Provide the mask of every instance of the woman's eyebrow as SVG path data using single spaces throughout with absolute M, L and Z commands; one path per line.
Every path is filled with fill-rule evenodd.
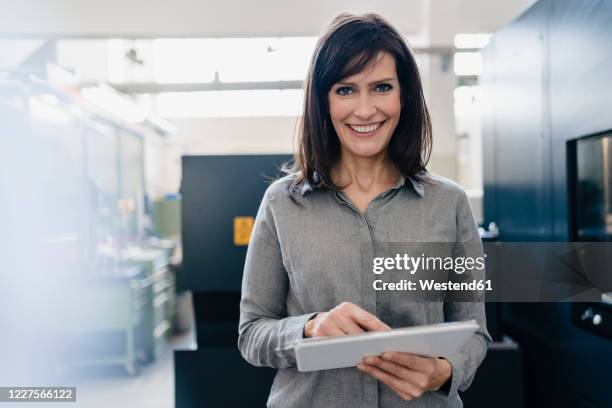
M 373 81 L 368 84 L 369 86 L 375 84 L 383 82 L 386 82 L 398 79 L 395 77 L 387 77 L 389 78 L 385 78 Z M 357 84 L 350 82 L 340 81 L 339 80 L 338 85 L 342 85 L 357 86 Z

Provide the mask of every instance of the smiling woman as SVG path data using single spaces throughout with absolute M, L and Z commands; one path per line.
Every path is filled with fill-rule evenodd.
M 400 88 L 396 72 L 394 57 L 387 53 L 380 53 L 372 63 L 364 71 L 344 79 L 333 86 L 329 92 L 330 116 L 341 146 L 341 154 L 344 159 L 349 159 L 350 155 L 368 157 L 384 154 L 384 148 L 389 142 L 399 120 L 401 111 Z
M 425 167 L 431 153 L 432 133 L 430 119 L 426 105 L 416 61 L 401 35 L 391 25 L 378 15 L 355 16 L 347 14 L 341 14 L 335 18 L 328 30 L 320 39 L 315 50 L 306 81 L 304 111 L 300 128 L 298 148 L 294 165 L 288 172 L 296 175 L 291 186 L 297 187 L 303 180 L 316 187 L 337 188 L 346 183 L 346 174 L 331 174 L 345 167 L 337 165 L 352 153 L 351 146 L 370 156 L 385 157 L 402 176 L 416 177 Z M 379 124 L 382 129 L 372 133 Z M 397 180 L 397 174 L 390 178 Z
M 304 111 L 299 131 L 299 145 L 292 164 L 286 167 L 287 176 L 275 181 L 265 193 L 251 234 L 243 276 L 238 345 L 244 358 L 254 365 L 278 368 L 268 401 L 268 407 L 295 407 L 364 406 L 391 408 L 405 406 L 405 400 L 414 400 L 413 407 L 461 407 L 458 391 L 468 388 L 491 340 L 486 328 L 483 299 L 478 289 L 465 302 L 444 301 L 444 296 L 420 303 L 409 291 L 376 290 L 373 284 L 377 277 L 363 260 L 380 248 L 390 248 L 390 242 L 457 243 L 448 256 L 482 258 L 482 246 L 465 191 L 453 182 L 425 171 L 431 148 L 431 125 L 415 60 L 400 34 L 379 15 L 356 16 L 343 14 L 336 18 L 316 46 L 306 81 Z M 439 358 L 396 352 L 365 358 L 357 367 L 298 373 L 292 343 L 306 337 L 338 336 L 410 326 L 474 319 L 481 327 L 456 355 Z

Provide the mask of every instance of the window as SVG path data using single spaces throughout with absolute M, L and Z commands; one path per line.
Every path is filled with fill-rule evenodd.
M 181 83 L 212 82 L 217 71 L 220 82 L 251 82 L 297 80 L 305 80 L 309 60 L 316 43 L 316 37 L 290 37 L 286 38 L 233 38 L 211 39 L 154 39 L 153 50 L 155 61 L 155 81 L 161 83 Z
M 265 89 L 269 85 L 263 83 L 283 81 L 302 81 L 306 78 L 309 62 L 318 37 L 267 37 L 263 38 L 212 38 L 127 40 L 123 39 L 101 40 L 62 40 L 58 41 L 61 51 L 60 65 L 69 66 L 91 82 L 109 82 L 115 85 L 144 83 L 145 89 L 148 84 L 170 84 L 170 90 L 142 90 L 143 94 L 151 92 L 151 98 L 136 98 L 144 111 L 151 111 L 164 117 L 211 117 L 296 116 L 301 113 L 303 94 L 302 89 Z M 215 82 L 239 84 L 237 90 L 175 92 L 171 84 L 210 84 Z M 97 45 L 91 53 L 88 48 L 89 43 Z
M 456 75 L 461 76 L 476 76 L 481 74 L 482 68 L 482 56 L 480 52 L 457 52 L 454 56 L 454 71 Z

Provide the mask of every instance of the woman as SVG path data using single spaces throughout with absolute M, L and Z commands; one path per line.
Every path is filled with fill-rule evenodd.
M 484 356 L 489 342 L 482 302 L 415 301 L 408 292 L 394 293 L 373 290 L 373 275 L 362 265 L 363 243 L 372 247 L 383 242 L 449 242 L 474 243 L 481 249 L 478 233 L 465 193 L 456 183 L 424 172 L 431 145 L 431 126 L 415 61 L 400 34 L 377 14 L 358 16 L 343 14 L 336 18 L 317 44 L 305 86 L 305 102 L 298 149 L 288 175 L 272 184 L 263 198 L 249 244 L 243 279 L 239 333 L 239 347 L 244 358 L 253 365 L 278 368 L 268 401 L 269 407 L 407 407 L 406 399 L 415 407 L 462 407 L 457 391 L 467 389 Z M 304 337 L 335 336 L 401 327 L 470 319 L 476 319 L 481 327 L 459 353 L 447 359 L 422 357 L 406 353 L 386 353 L 382 356 L 366 358 L 358 367 L 302 373 L 297 371 L 291 344 Z

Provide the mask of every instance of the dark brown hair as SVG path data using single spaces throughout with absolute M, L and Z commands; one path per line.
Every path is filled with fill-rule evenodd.
M 285 166 L 283 171 L 294 176 L 291 188 L 294 192 L 300 184 L 307 182 L 314 187 L 338 189 L 331 179 L 331 170 L 340 160 L 340 142 L 333 127 L 329 111 L 328 92 L 335 83 L 360 72 L 370 65 L 382 51 L 394 56 L 400 88 L 402 108 L 397 126 L 387 148 L 388 158 L 404 177 L 415 176 L 419 171 L 424 170 L 431 154 L 432 136 L 430 118 L 425 102 L 419 72 L 414 58 L 400 33 L 381 16 L 374 14 L 359 16 L 344 13 L 337 16 L 317 43 L 310 65 L 304 88 L 304 109 L 298 130 L 298 147 L 292 163 Z

